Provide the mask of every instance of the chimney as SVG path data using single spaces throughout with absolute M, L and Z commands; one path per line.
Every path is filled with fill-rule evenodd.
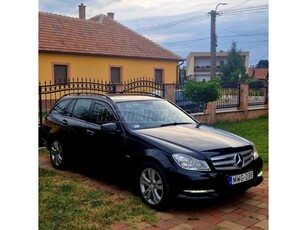
M 79 4 L 79 19 L 86 19 L 85 12 L 85 7 L 87 6 L 83 5 L 83 4 L 82 2 L 80 6 Z
M 114 19 L 114 13 L 109 12 L 108 14 L 107 12 L 108 17 L 112 19 Z

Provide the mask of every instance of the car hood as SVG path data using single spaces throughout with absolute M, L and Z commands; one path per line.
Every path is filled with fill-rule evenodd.
M 236 135 L 223 130 L 218 129 L 210 127 L 203 125 L 198 128 L 194 125 L 179 125 L 169 126 L 157 128 L 137 130 L 136 132 L 151 139 L 157 139 L 163 142 L 167 142 L 180 147 L 187 148 L 191 150 L 202 151 L 206 151 L 225 148 L 235 148 L 244 146 L 251 145 L 251 142 L 243 138 Z

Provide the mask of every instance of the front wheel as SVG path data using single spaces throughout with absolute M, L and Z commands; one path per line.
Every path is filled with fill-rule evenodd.
M 60 169 L 64 169 L 66 165 L 66 160 L 64 152 L 64 150 L 63 146 L 61 142 L 57 140 L 53 140 L 51 145 L 50 152 L 50 159 L 52 164 L 54 168 Z
M 139 185 L 140 191 L 143 201 L 152 208 L 159 210 L 166 209 L 170 201 L 170 186 L 168 180 L 163 171 L 160 167 L 152 163 L 148 163 L 141 168 L 139 176 Z

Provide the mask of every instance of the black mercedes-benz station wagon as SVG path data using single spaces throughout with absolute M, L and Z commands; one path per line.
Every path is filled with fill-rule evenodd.
M 53 166 L 58 169 L 64 169 L 72 159 L 81 159 L 82 163 L 90 159 L 104 169 L 106 165 L 118 171 L 124 167 L 131 172 L 131 183 L 136 182 L 138 190 L 144 202 L 154 209 L 161 209 L 169 206 L 169 201 L 176 197 L 195 199 L 202 199 L 215 198 L 234 191 L 243 191 L 258 185 L 262 182 L 262 167 L 263 163 L 257 152 L 256 148 L 252 142 L 231 133 L 205 125 L 201 123 L 172 103 L 162 98 L 146 95 L 70 95 L 60 98 L 44 119 L 42 127 L 42 137 L 46 146 L 50 153 L 50 158 Z M 122 172 L 126 174 L 126 169 Z

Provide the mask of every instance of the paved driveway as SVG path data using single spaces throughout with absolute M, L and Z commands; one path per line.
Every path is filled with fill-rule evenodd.
M 174 208 L 166 212 L 156 212 L 158 221 L 154 226 L 144 222 L 138 225 L 138 229 L 155 230 L 167 229 L 176 230 L 241 230 L 246 229 L 255 230 L 268 229 L 268 172 L 264 172 L 264 181 L 257 187 L 252 188 L 239 196 L 228 198 L 224 200 L 216 202 L 188 202 L 181 202 L 180 204 L 176 204 Z M 68 176 L 82 178 L 84 178 L 84 183 L 102 190 L 124 196 L 128 191 L 107 182 L 82 175 L 72 171 L 56 171 Z M 51 165 L 49 158 L 45 156 L 40 156 L 39 161 L 39 167 L 54 170 Z M 116 230 L 125 230 L 130 229 L 121 223 L 111 225 L 111 229 Z

